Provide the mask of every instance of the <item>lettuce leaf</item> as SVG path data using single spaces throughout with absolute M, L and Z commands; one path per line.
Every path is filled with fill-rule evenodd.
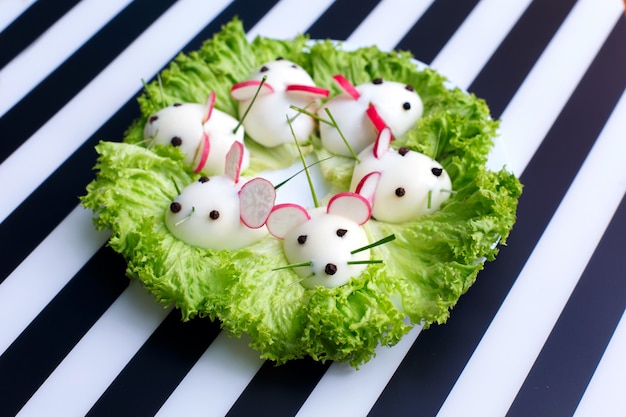
M 231 303 L 225 290 L 235 277 L 231 251 L 207 251 L 188 245 L 174 237 L 168 230 L 164 221 L 165 212 L 178 193 L 177 189 L 197 180 L 198 176 L 187 171 L 182 164 L 182 154 L 176 149 L 169 147 L 155 147 L 152 151 L 137 145 L 102 141 L 96 148 L 99 155 L 96 167 L 98 171 L 97 178 L 88 185 L 87 194 L 81 198 L 82 204 L 95 212 L 94 222 L 97 228 L 113 230 L 109 245 L 125 257 L 127 264 L 127 273 L 130 277 L 137 278 L 164 304 L 176 304 L 185 320 L 197 315 L 215 317 Z
M 504 169 L 497 172 L 488 171 L 484 166 L 499 124 L 491 119 L 486 102 L 449 85 L 446 79 L 431 69 L 418 68 L 408 52 L 383 52 L 374 47 L 346 50 L 340 42 L 311 41 L 304 35 L 287 41 L 258 38 L 249 43 L 239 20 L 234 19 L 196 52 L 180 54 L 138 98 L 141 116 L 127 131 L 122 144 L 102 142 L 98 145 L 97 177 L 88 187 L 82 203 L 94 211 L 96 227 L 113 229 L 110 245 L 128 260 L 128 275 L 139 279 L 161 302 L 177 304 L 186 320 L 199 314 L 221 319 L 223 327 L 234 335 L 250 334 L 253 346 L 262 357 L 279 363 L 308 356 L 321 361 L 332 360 L 349 361 L 355 368 L 375 355 L 376 346 L 392 346 L 416 324 L 444 323 L 461 295 L 473 284 L 485 261 L 493 261 L 514 225 L 517 201 L 523 187 L 515 176 Z M 424 116 L 411 131 L 395 140 L 392 147 L 406 146 L 437 159 L 452 177 L 453 194 L 438 212 L 403 224 L 392 224 L 371 220 L 364 226 L 371 242 L 394 233 L 396 241 L 372 249 L 372 259 L 382 259 L 385 263 L 369 265 L 361 275 L 342 287 L 305 289 L 292 269 L 273 270 L 288 263 L 282 251 L 282 242 L 270 236 L 249 247 L 235 251 L 206 251 L 188 245 L 171 236 L 164 224 L 163 214 L 178 190 L 198 177 L 183 166 L 180 151 L 169 147 L 144 148 L 142 130 L 148 115 L 173 102 L 203 102 L 210 90 L 217 91 L 216 107 L 236 117 L 237 105 L 229 96 L 230 85 L 245 79 L 255 67 L 278 56 L 293 60 L 309 72 L 318 85 L 332 90 L 331 96 L 339 92 L 331 77 L 339 72 L 358 85 L 379 77 L 413 85 L 424 101 Z M 243 175 L 249 176 L 290 165 L 297 157 L 297 150 L 290 144 L 267 150 L 246 137 L 252 158 L 251 168 Z M 351 158 L 333 157 L 320 163 L 324 177 L 336 192 L 348 188 L 354 162 Z M 321 160 L 329 156 L 314 133 L 308 148 Z

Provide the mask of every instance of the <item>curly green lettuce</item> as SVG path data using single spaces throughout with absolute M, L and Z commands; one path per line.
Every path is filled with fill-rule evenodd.
M 155 82 L 148 84 L 139 101 L 141 116 L 126 132 L 122 145 L 104 141 L 98 145 L 97 176 L 82 199 L 84 205 L 94 210 L 96 226 L 114 231 L 109 244 L 128 260 L 128 275 L 140 279 L 159 301 L 179 307 L 185 320 L 199 314 L 221 319 L 223 327 L 235 335 L 248 334 L 262 357 L 279 363 L 308 356 L 318 360 L 348 361 L 356 367 L 372 358 L 378 345 L 392 346 L 416 324 L 444 323 L 461 295 L 473 284 L 485 261 L 493 261 L 513 226 L 521 185 L 515 176 L 504 169 L 494 173 L 484 167 L 498 127 L 484 101 L 447 85 L 446 79 L 431 69 L 418 69 L 409 52 L 384 52 L 372 47 L 349 51 L 332 41 L 311 41 L 304 35 L 288 41 L 259 38 L 247 41 L 241 22 L 235 18 L 196 52 L 179 55 Z M 385 263 L 368 265 L 363 274 L 342 287 L 305 289 L 292 269 L 273 270 L 287 264 L 280 240 L 270 237 L 237 251 L 206 251 L 188 245 L 171 236 L 164 223 L 164 212 L 181 187 L 198 178 L 182 165 L 182 156 L 178 150 L 165 147 L 144 148 L 142 130 L 148 115 L 173 102 L 203 102 L 210 90 L 217 92 L 216 107 L 236 117 L 237 105 L 229 96 L 230 85 L 245 79 L 255 67 L 278 56 L 294 61 L 310 73 L 318 85 L 330 89 L 333 95 L 339 92 L 331 77 L 340 72 L 356 85 L 380 77 L 413 85 L 424 103 L 424 115 L 410 132 L 394 140 L 393 147 L 405 146 L 436 158 L 452 177 L 453 194 L 438 212 L 398 225 L 371 220 L 363 227 L 372 242 L 394 233 L 396 240 L 372 249 L 372 259 L 382 259 Z M 293 163 L 298 151 L 289 144 L 267 150 L 246 137 L 252 160 L 247 176 Z M 333 156 L 320 164 L 325 179 L 340 192 L 349 186 L 354 159 Z M 319 138 L 311 135 L 312 148 L 320 160 L 330 156 L 319 144 Z

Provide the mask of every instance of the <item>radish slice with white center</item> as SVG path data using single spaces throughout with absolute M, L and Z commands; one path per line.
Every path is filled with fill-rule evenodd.
M 261 96 L 273 93 L 274 89 L 266 82 L 262 83 L 262 81 L 258 80 L 249 80 L 247 81 L 241 82 L 234 85 L 231 88 L 230 94 L 232 98 L 238 101 L 242 101 L 252 99 L 255 95 L 259 91 L 258 95 Z
M 202 120 L 203 124 L 210 120 L 211 115 L 214 108 L 215 103 L 216 99 L 216 95 L 214 91 L 211 91 L 211 92 L 208 97 L 205 106 L 205 114 Z
M 244 147 L 242 143 L 238 141 L 235 141 L 226 155 L 225 174 L 229 177 L 236 183 L 239 181 L 244 152 Z
M 375 128 L 378 132 L 382 131 L 387 126 L 374 105 L 370 103 L 367 110 L 366 109 L 366 113 L 370 120 L 373 124 Z
M 327 207 L 327 213 L 341 216 L 352 220 L 358 224 L 361 225 L 368 221 L 371 216 L 371 205 L 365 197 L 359 194 L 350 192 L 345 192 L 334 195 L 330 200 Z
M 375 158 L 379 159 L 389 150 L 390 144 L 392 140 L 392 135 L 390 130 L 388 127 L 384 127 L 379 133 L 374 144 L 373 149 L 373 154 Z
M 199 146 L 201 152 L 200 159 L 196 167 L 193 171 L 194 173 L 198 173 L 202 171 L 207 162 L 209 154 L 210 148 L 210 142 L 208 134 L 205 132 L 203 135 L 202 140 Z
M 370 205 L 373 207 L 376 190 L 381 176 L 381 172 L 375 171 L 367 174 L 361 179 L 356 187 L 355 192 L 360 195 L 367 199 Z
M 306 96 L 324 98 L 328 97 L 330 93 L 329 90 L 319 87 L 307 85 L 301 85 L 293 84 L 287 86 L 286 89 L 287 92 Z
M 267 229 L 273 236 L 280 239 L 284 239 L 288 232 L 297 226 L 310 220 L 310 216 L 306 209 L 296 204 L 290 203 L 278 204 L 272 209 L 266 222 Z
M 266 179 L 257 177 L 244 184 L 239 192 L 240 204 L 240 217 L 242 222 L 248 227 L 255 229 L 262 227 L 265 223 L 274 206 L 276 195 L 275 189 L 272 183 Z
M 353 84 L 347 79 L 342 75 L 338 74 L 338 75 L 333 76 L 333 79 L 344 92 L 351 96 L 355 100 L 359 100 L 360 94 Z

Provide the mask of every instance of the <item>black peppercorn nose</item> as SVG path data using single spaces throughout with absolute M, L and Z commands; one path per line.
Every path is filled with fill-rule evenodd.
M 329 263 L 325 265 L 325 273 L 328 275 L 334 275 L 337 271 L 337 267 L 335 264 Z

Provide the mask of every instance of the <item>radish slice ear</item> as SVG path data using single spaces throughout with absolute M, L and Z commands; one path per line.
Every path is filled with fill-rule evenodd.
M 199 162 L 193 171 L 194 173 L 198 173 L 202 171 L 205 166 L 207 162 L 210 150 L 210 140 L 208 134 L 204 131 L 201 142 L 199 146 L 200 156 Z
M 342 75 L 338 74 L 338 75 L 333 76 L 333 79 L 344 92 L 351 96 L 355 100 L 359 100 L 360 94 L 352 83 Z
M 233 99 L 240 101 L 252 99 L 259 89 L 259 87 L 262 83 L 262 85 L 258 94 L 260 96 L 270 94 L 274 92 L 274 89 L 266 82 L 263 83 L 259 80 L 250 80 L 235 84 L 231 88 L 230 94 Z
M 284 239 L 288 232 L 297 226 L 310 220 L 310 216 L 305 208 L 296 204 L 290 203 L 276 205 L 268 216 L 266 223 L 269 232 L 274 236 L 280 239 Z
M 249 181 L 243 185 L 239 192 L 240 206 L 240 220 L 248 227 L 255 229 L 262 227 L 265 223 L 274 206 L 276 195 L 275 189 L 271 182 L 263 178 L 258 177 Z
M 356 193 L 347 192 L 343 192 L 332 197 L 329 202 L 327 208 L 327 213 L 341 216 L 352 220 L 358 224 L 361 225 L 368 221 L 371 216 L 371 206 L 365 197 Z
M 379 132 L 383 130 L 386 126 L 386 124 L 378 112 L 375 106 L 371 103 L 370 103 L 367 110 L 366 111 L 367 115 L 377 131 Z
M 215 104 L 216 99 L 216 95 L 214 91 L 211 91 L 211 92 L 208 97 L 205 106 L 205 114 L 202 121 L 203 124 L 210 120 L 211 115 Z
M 384 127 L 379 133 L 373 147 L 373 154 L 375 158 L 380 159 L 388 150 L 390 146 L 390 142 L 392 141 L 392 135 L 390 130 L 388 127 Z
M 286 87 L 286 92 L 293 94 L 296 94 L 309 97 L 318 98 L 324 98 L 328 97 L 330 93 L 329 90 L 320 87 L 305 85 L 301 85 L 293 84 Z
M 235 141 L 226 155 L 225 174 L 231 178 L 237 184 L 239 180 L 244 151 L 244 147 L 242 143 L 238 141 Z
M 373 206 L 374 202 L 375 193 L 381 176 L 381 172 L 375 171 L 367 174 L 361 179 L 356 187 L 355 192 L 365 198 L 369 202 L 370 206 Z

